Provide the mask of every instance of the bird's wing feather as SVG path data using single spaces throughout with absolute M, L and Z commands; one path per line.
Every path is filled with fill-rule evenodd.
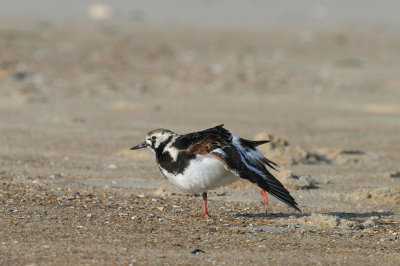
M 264 157 L 261 152 L 256 149 L 255 146 L 249 146 L 243 145 L 241 138 L 234 136 L 231 145 L 220 148 L 213 151 L 209 154 L 219 160 L 224 166 L 228 170 L 241 178 L 246 179 L 260 187 L 289 206 L 299 211 L 300 211 L 295 200 L 286 189 L 267 169 L 265 165 L 270 166 L 271 162 Z
M 172 146 L 178 150 L 185 150 L 197 154 L 205 155 L 216 149 L 227 146 L 231 142 L 232 136 L 230 132 L 223 127 L 223 124 L 218 126 L 201 131 L 179 136 L 175 141 Z

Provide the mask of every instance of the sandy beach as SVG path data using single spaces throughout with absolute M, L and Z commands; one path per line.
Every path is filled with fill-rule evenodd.
M 47 23 L 42 21 L 23 28 L 5 28 L 0 31 L 0 265 L 85 264 L 186 264 L 234 264 L 308 265 L 312 264 L 395 265 L 400 263 L 400 65 L 400 34 L 378 28 L 292 29 L 279 27 L 255 30 L 144 26 L 135 24 L 89 23 L 83 25 L 77 22 Z M 296 198 L 303 213 L 297 212 L 272 199 L 272 212 L 266 213 L 257 188 L 244 180 L 209 192 L 210 219 L 190 217 L 201 210 L 201 197 L 180 191 L 167 182 L 157 168 L 153 155 L 149 150 L 129 151 L 131 147 L 143 141 L 146 133 L 156 128 L 166 128 L 179 133 L 198 131 L 222 123 L 234 134 L 250 139 L 271 138 L 273 143 L 259 147 L 265 156 L 280 165 L 279 172 L 273 172 Z M 192 254 L 197 249 L 204 251 Z

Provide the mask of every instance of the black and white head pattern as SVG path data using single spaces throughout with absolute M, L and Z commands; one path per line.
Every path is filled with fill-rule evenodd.
M 145 140 L 149 148 L 154 152 L 158 149 L 163 148 L 171 141 L 176 134 L 169 130 L 163 129 L 157 129 L 150 132 L 146 135 L 146 140 Z

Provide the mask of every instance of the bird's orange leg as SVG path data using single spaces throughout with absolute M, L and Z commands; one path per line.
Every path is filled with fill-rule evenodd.
M 266 192 L 265 190 L 259 187 L 260 192 L 262 197 L 263 197 L 263 201 L 265 205 L 266 209 L 266 211 L 270 211 L 271 209 L 271 207 L 269 206 L 267 193 Z
M 206 217 L 210 217 L 210 216 L 207 209 L 207 194 L 205 191 L 203 194 L 202 192 L 203 202 L 203 212 L 202 212 L 201 216 Z
M 207 209 L 207 194 L 205 191 L 203 194 L 202 192 L 203 202 L 203 212 L 200 214 L 196 214 L 190 216 L 199 217 L 210 217 L 210 216 Z

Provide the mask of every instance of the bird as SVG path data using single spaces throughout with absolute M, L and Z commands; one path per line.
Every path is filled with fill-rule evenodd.
M 297 211 L 301 212 L 296 201 L 289 192 L 274 176 L 268 169 L 277 170 L 278 165 L 265 157 L 256 147 L 271 141 L 267 140 L 249 140 L 233 135 L 222 124 L 217 126 L 200 131 L 181 135 L 162 128 L 153 130 L 146 134 L 145 141 L 129 149 L 136 150 L 148 147 L 155 155 L 158 167 L 166 179 L 183 191 L 196 194 L 202 194 L 203 202 L 203 212 L 197 216 L 210 217 L 207 207 L 207 192 L 218 187 L 230 184 L 244 178 L 259 187 L 267 211 L 270 210 L 267 193 L 268 193 Z

